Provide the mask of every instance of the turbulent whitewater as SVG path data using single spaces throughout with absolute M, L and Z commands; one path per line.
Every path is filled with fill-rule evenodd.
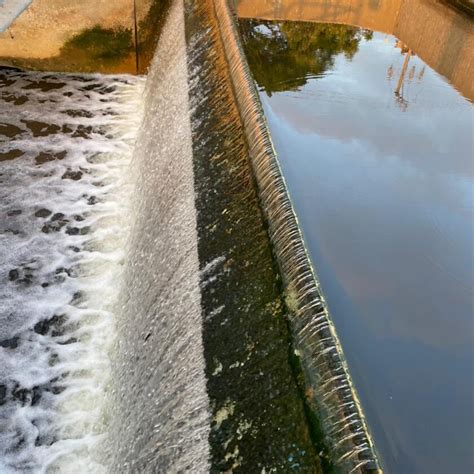
M 110 352 L 115 334 L 116 302 L 121 282 L 125 243 L 130 230 L 129 197 L 132 184 L 130 162 L 142 114 L 144 79 L 130 76 L 59 75 L 2 70 L 0 77 L 2 92 L 0 112 L 0 361 L 0 472 L 86 471 L 101 472 L 103 468 L 97 451 L 106 428 L 104 404 L 110 377 Z

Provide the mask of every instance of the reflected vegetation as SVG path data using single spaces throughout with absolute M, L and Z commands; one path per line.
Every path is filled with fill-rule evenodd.
M 318 76 L 331 69 L 336 55 L 343 53 L 347 59 L 351 59 L 357 51 L 361 37 L 370 40 L 372 36 L 372 31 L 343 25 L 310 23 L 300 23 L 265 21 L 260 22 L 256 20 L 249 19 L 240 21 L 241 32 L 244 42 L 244 49 L 254 77 L 259 86 L 270 96 L 275 92 L 290 90 L 295 90 L 307 83 L 308 77 Z
M 393 35 L 414 51 L 429 66 L 445 77 L 468 99 L 474 100 L 474 85 L 471 68 L 474 63 L 474 25 L 472 9 L 470 14 L 464 13 L 465 9 L 454 8 L 465 1 L 397 0 L 321 0 L 316 2 L 304 0 L 236 0 L 238 17 L 264 20 L 308 22 L 342 24 L 365 28 Z

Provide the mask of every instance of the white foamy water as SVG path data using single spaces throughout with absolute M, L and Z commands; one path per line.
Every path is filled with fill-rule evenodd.
M 106 430 L 104 403 L 110 376 L 109 352 L 114 340 L 114 305 L 118 296 L 124 256 L 124 243 L 128 237 L 127 208 L 132 185 L 130 161 L 142 114 L 144 78 L 124 76 L 78 76 L 0 71 L 1 94 L 0 111 L 0 473 L 23 472 L 103 472 L 99 452 Z

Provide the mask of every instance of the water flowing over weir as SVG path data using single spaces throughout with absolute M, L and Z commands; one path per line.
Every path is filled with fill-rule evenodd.
M 282 274 L 294 346 L 306 378 L 307 398 L 321 425 L 325 444 L 329 447 L 331 462 L 345 471 L 378 471 L 379 467 L 374 448 L 341 348 L 324 299 L 305 247 L 298 224 L 269 134 L 257 92 L 244 57 L 233 17 L 226 0 L 214 0 L 214 14 L 218 24 L 226 63 L 230 72 L 230 85 L 233 91 L 248 144 L 248 153 L 256 181 L 263 210 L 267 220 L 270 239 Z
M 196 226 L 196 213 L 194 199 L 191 128 L 189 115 L 188 90 L 183 3 L 173 2 L 147 81 L 145 117 L 138 140 L 133 163 L 137 177 L 133 210 L 136 217 L 130 239 L 118 323 L 118 340 L 114 360 L 114 388 L 110 403 L 110 435 L 108 453 L 109 472 L 208 472 L 208 400 L 205 386 Z
M 197 246 L 183 5 L 175 1 L 149 76 L 145 97 L 143 93 L 144 78 L 42 74 L 7 71 L 3 74 L 2 133 L 4 137 L 0 157 L 2 212 L 2 256 L 0 302 L 3 315 L 0 337 L 1 356 L 8 364 L 0 369 L 0 472 L 208 472 L 208 405 L 204 376 Z M 137 135 L 145 101 L 144 124 Z
M 361 472 L 378 470 L 378 462 L 325 302 L 315 279 L 238 39 L 233 18 L 225 0 L 173 0 L 142 95 L 143 78 L 60 75 L 8 72 L 3 76 L 8 98 L 1 107 L 15 120 L 0 129 L 8 139 L 0 154 L 3 244 L 0 303 L 5 314 L 0 334 L 0 351 L 8 364 L 0 369 L 0 452 L 4 458 L 0 471 L 63 472 L 320 472 L 327 470 Z
M 211 472 L 286 472 L 293 470 L 316 473 L 321 472 L 317 451 L 312 442 L 296 378 L 290 364 L 289 333 L 279 287 L 278 275 L 272 259 L 270 247 L 249 164 L 246 141 L 235 104 L 212 1 L 186 1 L 186 25 L 196 198 L 203 321 L 203 339 L 208 391 L 212 418 L 209 440 L 211 455 Z

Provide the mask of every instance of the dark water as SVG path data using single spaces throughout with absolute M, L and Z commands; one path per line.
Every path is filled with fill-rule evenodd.
M 342 25 L 240 21 L 250 66 L 258 85 L 271 132 L 310 253 L 319 276 L 386 472 L 400 473 L 468 473 L 474 471 L 473 394 L 473 261 L 472 257 L 473 105 L 409 49 L 392 36 Z

